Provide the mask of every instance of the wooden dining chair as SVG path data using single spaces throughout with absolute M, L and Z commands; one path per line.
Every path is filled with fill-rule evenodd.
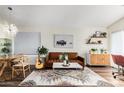
M 23 56 L 18 57 L 16 60 L 18 60 L 18 62 L 16 61 L 14 65 L 12 67 L 12 78 L 14 78 L 15 71 L 17 75 L 20 71 L 21 72 L 23 73 L 23 75 L 24 79 L 26 76 L 26 74 L 25 74 L 28 69 L 29 73 L 31 71 L 30 68 L 30 64 L 29 63 L 30 61 L 28 57 L 23 55 Z
M 4 62 L 6 61 L 0 58 L 0 78 L 2 76 L 5 69 L 7 65 L 7 62 Z

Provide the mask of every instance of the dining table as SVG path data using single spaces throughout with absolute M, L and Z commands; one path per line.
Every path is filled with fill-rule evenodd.
M 7 57 L 0 57 L 0 78 L 2 76 L 4 71 L 5 71 L 6 68 L 11 68 L 11 65 L 12 61 L 16 59 L 16 57 L 14 56 L 9 56 Z

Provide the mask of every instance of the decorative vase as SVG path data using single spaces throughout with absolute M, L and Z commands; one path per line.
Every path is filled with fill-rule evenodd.
M 40 57 L 42 58 L 47 56 L 45 54 L 41 54 Z
M 63 65 L 67 65 L 67 61 L 65 59 L 63 62 Z

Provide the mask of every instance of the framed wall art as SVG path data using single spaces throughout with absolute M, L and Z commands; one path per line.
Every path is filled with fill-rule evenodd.
M 54 35 L 54 44 L 55 48 L 73 48 L 73 35 Z

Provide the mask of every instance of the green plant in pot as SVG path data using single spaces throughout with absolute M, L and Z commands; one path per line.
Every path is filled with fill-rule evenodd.
M 37 51 L 39 56 L 42 57 L 46 57 L 47 53 L 48 53 L 48 49 L 46 47 L 42 46 L 43 47 L 38 47 Z
M 41 61 L 44 63 L 45 61 L 46 55 L 47 57 L 48 49 L 46 47 L 42 46 L 43 47 L 38 47 L 37 52 L 38 52 L 38 56 L 39 56 Z
M 60 58 L 60 60 L 62 60 L 64 65 L 68 65 L 69 64 L 68 61 L 68 54 L 67 53 L 63 53 Z
M 7 43 L 4 43 L 4 46 L 11 46 L 11 43 L 7 42 L 9 43 L 5 42 Z
M 102 55 L 104 53 L 104 49 L 100 49 Z
M 95 53 L 97 50 L 98 49 L 93 48 L 92 47 L 91 52 Z
M 60 55 L 60 60 L 63 60 L 61 61 L 66 60 L 65 58 L 65 54 L 64 53 Z
M 1 52 L 5 55 L 3 56 L 8 56 L 9 52 L 10 54 L 10 49 L 6 47 L 5 47 L 1 49 Z

